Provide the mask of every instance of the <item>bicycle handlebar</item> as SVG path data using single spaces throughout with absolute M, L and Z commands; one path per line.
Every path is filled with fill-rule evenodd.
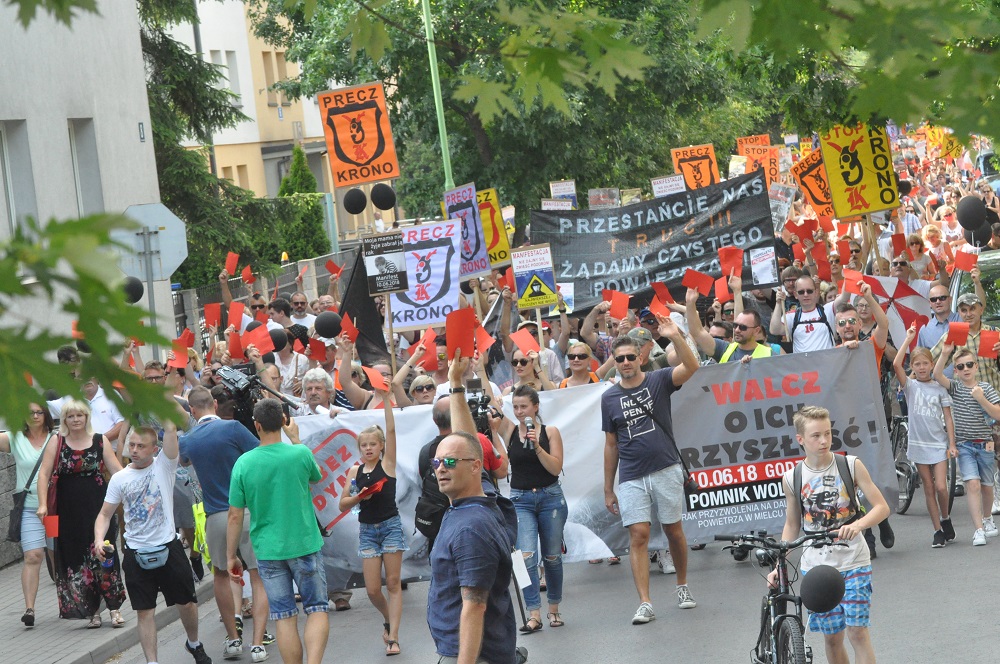
M 766 549 L 778 551 L 789 551 L 799 547 L 810 541 L 824 539 L 833 541 L 840 529 L 831 529 L 813 533 L 807 533 L 790 542 L 776 540 L 770 537 L 764 537 L 752 534 L 724 535 L 715 535 L 715 541 L 728 541 L 734 543 L 738 542 L 758 545 Z

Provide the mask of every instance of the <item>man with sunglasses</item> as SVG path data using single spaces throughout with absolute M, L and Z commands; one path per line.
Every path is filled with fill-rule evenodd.
M 517 537 L 517 518 L 512 503 L 502 496 L 485 494 L 481 480 L 484 459 L 474 420 L 466 402 L 462 378 L 468 362 L 458 351 L 448 372 L 452 395 L 449 414 L 454 430 L 439 442 L 430 461 L 440 490 L 450 501 L 430 556 L 432 574 L 428 596 L 427 621 L 439 657 L 438 664 L 521 664 L 527 660 L 527 650 L 516 646 L 516 620 L 509 588 L 512 574 L 512 554 Z
M 313 326 L 316 316 L 309 311 L 309 304 L 307 296 L 303 292 L 299 291 L 291 295 L 290 304 L 292 311 L 290 318 L 293 324 L 301 325 L 308 330 Z
M 614 514 L 620 514 L 623 525 L 629 530 L 631 571 L 641 604 L 632 619 L 634 625 L 647 623 L 655 618 L 649 591 L 648 547 L 651 528 L 652 508 L 655 504 L 663 531 L 666 535 L 677 576 L 677 598 L 679 609 L 695 608 L 696 604 L 687 586 L 687 544 L 681 523 L 686 479 L 672 428 L 671 409 L 671 394 L 682 386 L 698 368 L 698 359 L 686 342 L 684 333 L 670 318 L 658 316 L 660 332 L 671 340 L 680 362 L 678 366 L 646 373 L 640 368 L 638 343 L 630 335 L 616 339 L 613 346 L 613 355 L 621 380 L 602 395 L 602 428 L 606 435 L 604 458 L 604 485 L 606 508 Z M 618 496 L 614 487 L 616 472 L 619 476 Z
M 932 281 L 924 279 L 914 278 L 915 272 L 911 267 L 908 253 L 905 251 L 891 260 L 891 267 L 889 276 L 899 279 L 902 283 L 906 284 L 920 295 L 927 298 L 931 287 L 939 283 L 946 287 L 950 284 L 950 276 L 946 269 L 946 263 L 938 260 L 938 280 Z
M 743 361 L 748 362 L 752 358 L 763 358 L 772 357 L 773 351 L 769 345 L 758 343 L 756 339 L 757 332 L 761 325 L 761 318 L 755 310 L 745 310 L 736 316 L 733 325 L 733 341 L 729 342 L 714 337 L 703 326 L 696 307 L 699 293 L 696 289 L 688 288 L 686 295 L 686 316 L 690 334 L 703 354 L 719 363 Z
M 849 296 L 846 290 L 833 302 L 818 307 L 820 292 L 813 278 L 807 275 L 798 278 L 795 283 L 795 294 L 799 301 L 799 307 L 781 316 L 784 306 L 776 306 L 770 322 L 770 333 L 777 335 L 785 334 L 789 340 L 792 352 L 804 352 L 828 349 L 835 347 L 835 337 L 831 321 L 835 318 L 835 304 L 845 302 Z M 783 291 L 779 291 L 777 298 L 783 304 L 784 296 Z
M 239 330 L 241 334 L 245 332 L 248 325 L 254 321 L 259 312 L 266 315 L 267 311 L 267 300 L 261 293 L 255 292 L 250 295 L 246 309 L 239 324 Z M 231 305 L 234 300 L 229 285 L 230 276 L 227 271 L 223 270 L 218 274 L 222 303 L 227 310 Z M 268 329 L 278 329 L 281 327 L 275 323 L 268 321 Z M 230 321 L 230 324 L 235 324 L 235 321 Z
M 947 287 L 937 284 L 930 289 L 928 298 L 933 315 L 929 322 L 919 329 L 917 340 L 917 345 L 932 350 L 948 330 L 951 322 L 960 322 L 962 319 L 959 313 L 951 310 L 952 299 Z M 982 288 L 977 279 L 973 277 L 977 290 Z M 978 274 L 978 268 L 973 271 Z

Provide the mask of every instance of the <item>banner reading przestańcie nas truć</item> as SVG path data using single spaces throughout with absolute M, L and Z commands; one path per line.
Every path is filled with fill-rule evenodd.
M 685 271 L 690 268 L 719 277 L 721 273 L 717 254 L 720 247 L 735 246 L 744 249 L 747 255 L 742 276 L 744 291 L 777 285 L 773 227 L 764 173 L 756 172 L 717 184 L 611 210 L 563 211 L 531 211 L 531 236 L 534 243 L 551 245 L 557 282 L 574 282 L 578 309 L 589 309 L 602 301 L 602 289 L 614 289 L 640 298 L 652 296 L 651 283 L 662 282 L 675 291 L 680 288 Z

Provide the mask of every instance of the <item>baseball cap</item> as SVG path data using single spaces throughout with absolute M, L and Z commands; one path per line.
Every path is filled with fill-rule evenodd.
M 958 298 L 957 306 L 967 305 L 966 306 L 978 305 L 982 305 L 982 303 L 978 296 L 974 293 L 970 292 L 962 295 Z
M 649 308 L 644 308 L 638 312 L 638 318 L 640 321 L 645 318 L 652 315 L 652 313 Z
M 649 330 L 639 327 L 633 327 L 627 334 L 628 337 L 634 340 L 641 342 L 642 345 L 653 341 L 653 338 Z

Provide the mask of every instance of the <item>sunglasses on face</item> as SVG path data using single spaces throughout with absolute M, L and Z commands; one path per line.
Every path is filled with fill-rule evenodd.
M 856 255 L 861 253 L 861 249 L 857 249 L 853 248 L 849 251 L 852 255 Z
M 418 393 L 423 392 L 428 392 L 436 390 L 436 386 L 432 384 L 428 384 L 420 386 L 414 388 L 414 392 Z
M 976 364 L 974 361 L 972 361 L 965 363 L 959 363 L 955 364 L 955 369 L 961 371 L 961 370 L 970 369 L 974 368 Z
M 908 266 L 908 262 L 904 261 L 895 261 L 890 264 L 894 267 L 906 267 Z
M 306 306 L 307 302 L 302 301 L 300 302 L 295 301 L 291 302 L 292 307 L 293 306 Z
M 837 323 L 838 327 L 843 327 L 849 324 L 853 325 L 857 323 L 857 319 L 853 317 L 842 319 L 838 320 Z
M 640 321 L 645 325 L 657 325 L 657 320 L 654 318 L 647 318 Z
M 262 310 L 266 309 L 266 305 L 262 304 L 258 304 L 260 305 L 250 305 L 251 310 Z
M 578 354 L 568 353 L 566 357 L 570 360 L 584 360 L 589 359 L 589 355 L 585 354 Z
M 941 295 L 939 296 L 934 296 L 929 298 L 930 303 L 936 303 L 945 301 L 951 296 L 947 295 Z
M 431 458 L 430 460 L 432 467 L 436 470 L 442 466 L 447 469 L 454 469 L 459 461 L 474 461 L 474 458 L 457 458 L 446 457 L 442 458 Z
M 914 241 L 909 243 L 910 246 L 921 246 L 922 244 L 922 242 L 918 241 Z
M 741 331 L 741 332 L 745 332 L 758 326 L 750 326 L 737 323 L 733 324 L 734 329 Z
M 803 290 L 798 290 L 795 292 L 799 295 L 810 295 L 814 294 L 815 290 L 813 289 L 801 289 Z
M 522 358 L 520 359 L 515 359 L 510 362 L 514 366 L 519 366 L 523 367 L 528 366 L 532 361 L 526 358 Z
M 634 362 L 638 358 L 637 354 L 628 353 L 626 354 L 618 355 L 614 358 L 617 363 L 630 362 Z

